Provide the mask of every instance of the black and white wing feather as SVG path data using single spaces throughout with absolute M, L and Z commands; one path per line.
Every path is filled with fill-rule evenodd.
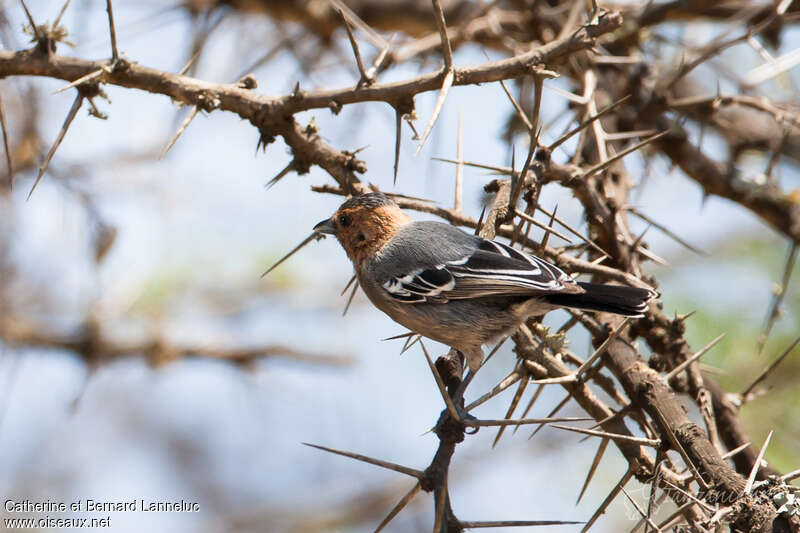
M 395 299 L 406 303 L 437 302 L 441 303 L 455 299 L 466 299 L 502 295 L 507 296 L 564 293 L 579 293 L 584 292 L 567 274 L 555 266 L 537 257 L 525 254 L 502 243 L 480 239 L 477 246 L 457 259 L 451 260 L 430 268 L 420 268 L 392 277 L 383 284 L 383 288 Z

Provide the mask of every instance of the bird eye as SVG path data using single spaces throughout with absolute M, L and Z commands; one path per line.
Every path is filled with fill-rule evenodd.
M 340 215 L 338 219 L 338 222 L 341 227 L 347 227 L 351 224 L 351 220 L 349 216 L 345 215 Z

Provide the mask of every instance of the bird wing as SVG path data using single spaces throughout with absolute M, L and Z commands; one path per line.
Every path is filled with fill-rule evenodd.
M 525 254 L 506 245 L 495 241 L 481 240 L 476 248 L 459 258 L 428 268 L 420 268 L 391 277 L 383 284 L 383 288 L 395 299 L 405 303 L 436 302 L 442 303 L 454 299 L 469 299 L 487 296 L 565 293 L 579 293 L 583 291 L 567 274 L 555 266 L 535 256 Z

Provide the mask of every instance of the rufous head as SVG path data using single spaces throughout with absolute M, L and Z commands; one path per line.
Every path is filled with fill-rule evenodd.
M 351 260 L 357 268 L 383 248 L 401 226 L 412 221 L 391 198 L 381 193 L 372 192 L 353 197 L 345 201 L 331 217 L 318 223 L 314 228 L 316 232 L 335 235 Z

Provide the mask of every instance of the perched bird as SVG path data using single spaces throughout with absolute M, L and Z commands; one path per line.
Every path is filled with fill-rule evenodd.
M 331 217 L 318 223 L 314 228 L 316 232 L 335 235 L 354 265 L 359 284 L 374 305 L 409 330 L 450 346 L 465 356 L 470 369 L 477 370 L 483 359 L 482 345 L 512 333 L 528 318 L 562 307 L 602 311 L 628 316 L 642 316 L 656 292 L 634 287 L 576 282 L 556 266 L 504 244 L 474 236 L 446 223 L 434 221 L 415 221 L 403 212 L 393 200 L 381 193 L 369 193 L 347 199 Z

